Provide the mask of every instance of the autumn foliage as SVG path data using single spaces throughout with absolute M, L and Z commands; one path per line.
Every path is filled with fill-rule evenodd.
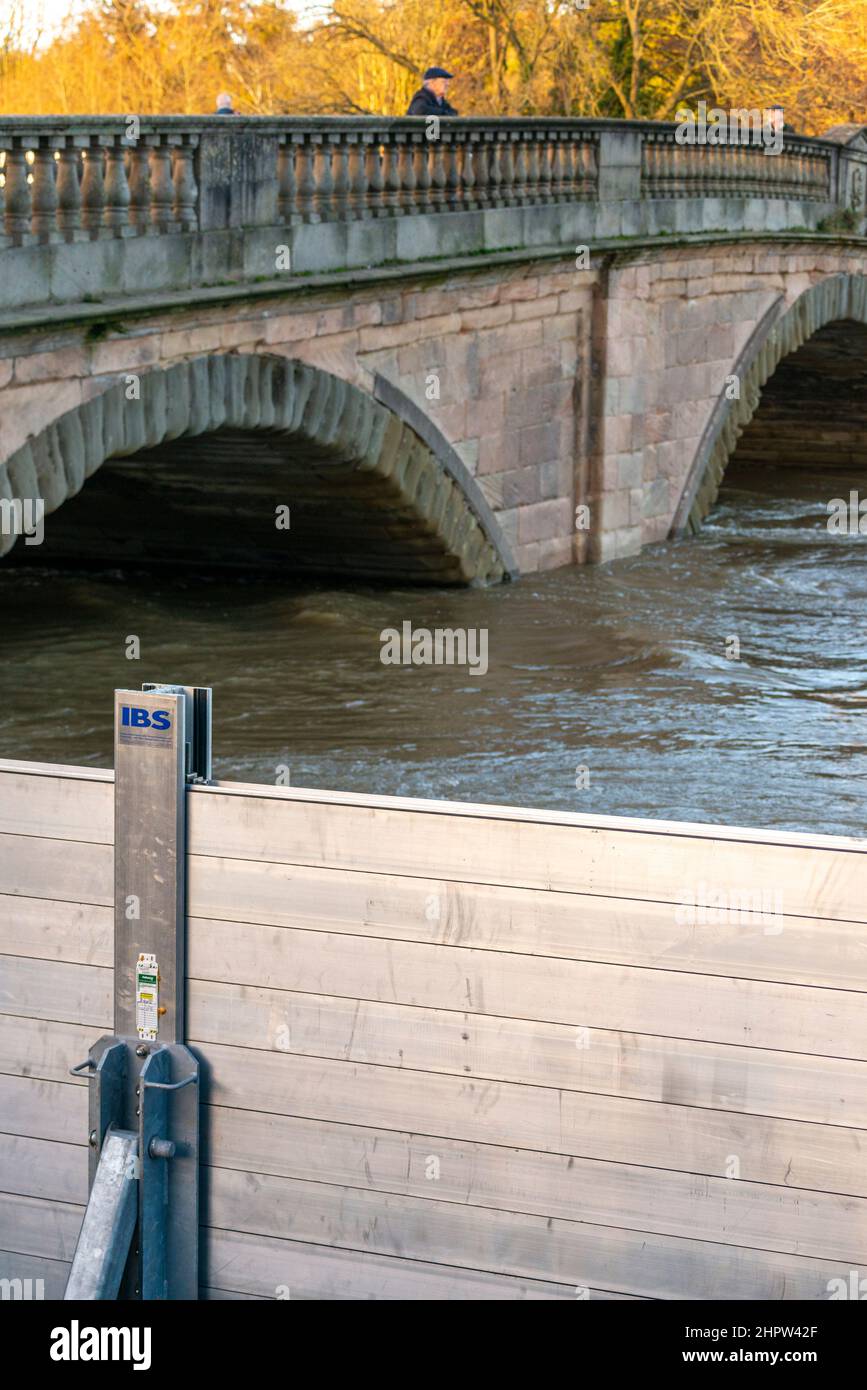
M 782 104 L 792 127 L 814 134 L 843 121 L 867 121 L 867 0 L 341 0 L 299 13 L 284 0 L 98 0 L 48 40 L 35 34 L 27 0 L 7 0 L 0 23 L 0 112 L 17 114 L 112 113 L 191 114 L 212 112 L 217 91 L 228 90 L 241 114 L 402 114 L 428 63 L 446 64 L 457 76 L 450 97 L 462 114 L 573 115 L 671 119 L 680 105 L 703 100 L 725 107 Z

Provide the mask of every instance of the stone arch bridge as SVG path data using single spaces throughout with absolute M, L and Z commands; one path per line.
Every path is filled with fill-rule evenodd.
M 67 557 L 231 564 L 430 583 L 486 582 L 561 565 L 618 558 L 698 527 L 712 506 L 729 460 L 802 464 L 866 462 L 867 302 L 864 225 L 867 141 L 860 127 L 841 127 L 819 140 L 788 135 L 777 156 L 754 144 L 685 148 L 670 124 L 586 121 L 444 120 L 434 133 L 422 121 L 330 118 L 233 121 L 229 130 L 202 119 L 162 118 L 136 124 L 108 118 L 0 118 L 4 235 L 0 239 L 0 547 L 11 563 Z M 42 499 L 46 516 L 44 546 L 14 544 L 27 503 Z

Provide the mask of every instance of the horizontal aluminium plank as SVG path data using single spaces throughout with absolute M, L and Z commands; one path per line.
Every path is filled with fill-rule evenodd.
M 727 1177 L 697 1178 L 695 1174 L 571 1157 L 486 1143 L 469 1143 L 349 1125 L 209 1106 L 203 1112 L 203 1183 L 212 1181 L 211 1167 L 304 1180 L 315 1174 L 317 1182 L 390 1194 L 503 1210 L 822 1257 L 858 1260 L 867 1242 L 867 1200 Z M 68 1142 L 57 1142 L 46 1083 L 21 1081 L 33 1088 L 27 1138 L 0 1133 L 0 1190 L 67 1201 L 87 1201 L 86 1110 Z M 79 1097 L 82 1088 L 54 1086 Z
M 393 1007 L 380 1006 L 371 1027 L 364 1030 L 370 1008 L 358 1007 L 359 1025 L 352 1040 L 338 1036 L 340 1059 L 428 1071 L 431 1048 L 440 1056 L 439 1069 L 466 1077 L 541 1082 L 553 1087 L 621 1095 L 625 1098 L 867 1129 L 867 1064 L 858 1062 L 592 1030 L 585 1047 L 575 1048 L 575 1034 L 562 1026 L 436 1013 L 398 1042 Z M 5 1014 L 0 1017 L 0 1071 L 84 1086 L 84 1080 L 68 1078 L 68 1068 L 82 1059 L 107 1026 L 89 1026 Z M 272 1050 L 286 1044 L 286 1008 L 262 1024 L 271 1030 L 267 1047 Z M 303 1053 L 306 1035 L 296 1029 L 294 1043 L 290 1024 L 289 1048 Z
M 86 1087 L 33 1077 L 0 1074 L 0 1132 L 72 1144 L 85 1142 L 88 1130 L 88 1097 Z M 0 1029 L 4 1022 L 0 1018 Z
M 32 1299 L 41 1299 L 58 1301 L 63 1299 L 70 1268 L 70 1263 L 39 1256 L 24 1255 L 0 1249 L 0 1280 L 22 1280 L 25 1286 L 24 1294 Z
M 205 1234 L 204 1252 L 206 1276 L 212 1285 L 269 1298 L 336 1301 L 360 1299 L 430 1301 L 507 1300 L 575 1300 L 575 1289 L 545 1280 L 526 1279 L 368 1253 L 232 1231 L 209 1229 Z M 609 1299 L 625 1296 L 593 1289 L 591 1298 Z
M 427 1200 L 448 1202 L 732 1244 L 839 1259 L 864 1257 L 867 1240 L 867 1200 L 721 1177 L 711 1178 L 638 1166 L 587 1160 L 484 1143 L 471 1143 L 209 1106 L 205 1119 L 205 1160 L 212 1166 L 302 1180 L 315 1176 L 317 1182 Z
M 65 1143 L 0 1133 L 0 1192 L 55 1201 L 88 1204 L 88 1150 L 85 1130 L 79 1137 L 79 1143 Z
M 733 1155 L 738 1161 L 742 1180 L 867 1196 L 867 1136 L 863 1131 L 676 1105 L 632 1100 L 616 1095 L 601 1095 L 274 1053 L 203 1042 L 194 1038 L 192 1044 L 209 1063 L 212 1079 L 208 1094 L 213 1103 L 248 1111 L 263 1111 L 473 1142 L 495 1144 L 713 1176 L 726 1175 Z
M 188 870 L 188 905 L 193 917 L 283 926 L 572 959 L 580 959 L 858 989 L 867 987 L 867 959 L 863 922 L 790 916 L 779 919 L 739 913 L 693 915 L 676 904 L 444 880 L 191 855 Z
M 252 1182 L 246 1173 L 214 1169 L 208 1219 L 211 1227 L 392 1255 L 475 1270 L 488 1270 L 582 1287 L 608 1288 L 637 1295 L 673 1299 L 731 1299 L 828 1298 L 829 1280 L 848 1277 L 852 1262 L 789 1255 L 763 1250 L 598 1226 L 456 1204 L 426 1201 L 260 1175 Z
M 699 837 L 652 821 L 638 830 L 466 814 L 447 815 L 416 809 L 386 809 L 250 795 L 244 797 L 240 815 L 237 800 L 211 787 L 189 797 L 189 846 L 192 854 L 496 884 L 680 903 L 683 896 L 707 883 L 728 892 L 767 892 L 779 899 L 782 914 L 864 921 L 867 913 L 863 890 L 867 868 L 864 841 L 846 841 L 844 849 L 829 838 L 829 846 L 768 842 L 753 832 L 743 831 L 741 839 Z
M 188 926 L 188 968 L 191 979 L 217 981 L 236 988 L 268 985 L 278 989 L 500 1017 L 710 1041 L 867 1061 L 867 999 L 859 992 L 641 968 L 441 946 L 368 937 L 194 919 Z M 249 1009 L 250 1028 L 256 1028 L 257 1014 Z

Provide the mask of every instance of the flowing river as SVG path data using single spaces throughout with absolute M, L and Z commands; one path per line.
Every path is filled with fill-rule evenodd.
M 213 686 L 215 777 L 236 780 L 623 815 L 862 835 L 867 795 L 867 670 L 865 664 L 867 537 L 828 534 L 826 502 L 859 486 L 858 476 L 825 472 L 816 480 L 793 470 L 740 473 L 732 467 L 717 506 L 700 536 L 605 566 L 566 569 L 489 590 L 348 589 L 224 575 L 3 568 L 0 572 L 3 659 L 0 671 L 0 757 L 110 767 L 112 690 L 158 680 Z M 488 629 L 488 671 L 482 676 L 455 667 L 382 665 L 380 632 L 407 621 L 415 627 Z M 141 659 L 126 659 L 127 637 L 140 638 Z

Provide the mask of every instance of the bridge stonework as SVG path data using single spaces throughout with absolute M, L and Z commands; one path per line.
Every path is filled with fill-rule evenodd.
M 827 324 L 865 323 L 863 221 L 867 142 L 855 127 L 824 141 L 794 140 L 777 162 L 757 152 L 717 151 L 700 180 L 668 127 L 561 122 L 542 127 L 456 122 L 451 146 L 427 147 L 411 122 L 375 130 L 345 122 L 305 131 L 264 128 L 248 137 L 277 160 L 283 228 L 260 180 L 234 208 L 232 187 L 197 189 L 189 171 L 209 179 L 208 134 L 169 124 L 147 136 L 164 174 L 173 140 L 177 219 L 149 214 L 140 182 L 135 206 L 87 210 L 87 227 L 44 229 L 45 181 L 51 194 L 53 141 L 74 139 L 50 129 L 11 139 L 34 145 L 41 191 L 29 222 L 19 179 L 0 259 L 6 277 L 0 297 L 0 497 L 43 496 L 48 513 L 68 506 L 45 531 L 68 550 L 76 532 L 123 531 L 113 476 L 134 480 L 143 515 L 158 527 L 156 481 L 183 502 L 207 482 L 214 497 L 194 504 L 230 553 L 267 501 L 299 502 L 292 541 L 307 567 L 332 564 L 379 576 L 462 582 L 624 557 L 699 524 L 716 496 L 720 478 L 777 365 Z M 351 194 L 336 191 L 328 169 L 351 154 L 354 140 L 367 140 L 373 174 Z M 272 256 L 282 237 L 307 270 L 275 279 Z M 293 416 L 301 365 L 312 404 Z M 104 397 L 106 429 L 96 440 L 92 402 Z M 451 148 L 453 183 L 436 184 L 437 170 Z M 420 184 L 403 157 L 412 143 L 423 174 Z M 291 182 L 313 159 L 318 183 Z M 78 437 L 89 440 L 86 456 L 66 457 Z M 828 232 L 823 219 L 843 216 L 847 231 Z M 118 141 L 107 117 L 95 140 Z M 399 164 L 406 184 L 381 182 Z M 477 186 L 475 167 L 499 183 Z M 229 409 L 220 390 L 242 394 Z M 168 419 L 165 391 L 178 397 Z M 155 293 L 142 292 L 151 269 Z
M 477 484 L 521 573 L 573 563 L 622 557 L 669 536 L 705 434 L 722 402 L 743 388 L 744 352 L 812 287 L 858 274 L 864 258 L 854 249 L 740 243 L 633 251 L 607 266 L 578 271 L 570 261 L 458 273 L 429 286 L 420 281 L 289 298 L 283 303 L 173 310 L 94 340 L 83 327 L 7 341 L 0 368 L 4 407 L 0 424 L 0 459 L 8 461 L 23 444 L 76 407 L 137 377 L 205 356 L 256 354 L 282 357 L 317 367 L 389 405 L 389 386 L 433 425 Z M 244 487 L 245 455 L 236 443 L 237 463 L 229 483 L 233 492 Z M 589 506 L 589 527 L 575 526 L 576 506 Z

